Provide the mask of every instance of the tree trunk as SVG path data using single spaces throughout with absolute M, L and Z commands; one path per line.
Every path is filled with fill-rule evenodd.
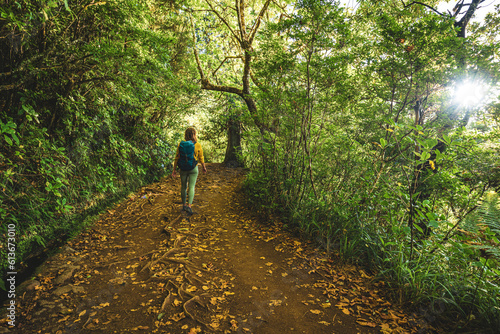
M 240 125 L 240 121 L 235 117 L 231 117 L 228 122 L 227 132 L 228 134 L 228 138 L 227 147 L 225 155 L 224 163 L 227 167 L 234 168 L 243 166 L 241 159 L 241 144 Z

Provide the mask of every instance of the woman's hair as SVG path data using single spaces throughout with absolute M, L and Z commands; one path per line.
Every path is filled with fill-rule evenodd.
M 196 132 L 195 128 L 191 127 L 190 127 L 186 129 L 185 134 L 185 140 L 188 141 L 190 140 L 194 142 L 197 142 Z

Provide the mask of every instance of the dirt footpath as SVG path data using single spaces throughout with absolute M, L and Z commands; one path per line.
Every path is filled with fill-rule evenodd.
M 371 277 L 357 267 L 340 265 L 309 243 L 283 230 L 280 222 L 263 222 L 245 206 L 244 194 L 240 191 L 244 169 L 229 169 L 217 164 L 207 164 L 208 174 L 199 174 L 192 217 L 182 212 L 179 193 L 180 179 L 167 177 L 158 183 L 145 187 L 100 217 L 93 227 L 67 244 L 60 253 L 45 263 L 34 279 L 22 285 L 18 326 L 10 329 L 9 333 L 282 333 L 408 333 L 417 331 L 417 325 L 382 297 L 383 283 L 373 283 Z

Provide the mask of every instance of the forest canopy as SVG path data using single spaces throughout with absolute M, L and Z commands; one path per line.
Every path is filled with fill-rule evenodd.
M 40 248 L 77 230 L 86 216 L 137 187 L 163 176 L 171 166 L 175 145 L 186 125 L 196 118 L 201 138 L 209 143 L 208 160 L 249 167 L 245 188 L 249 201 L 263 214 L 277 215 L 291 228 L 296 228 L 343 260 L 365 265 L 390 285 L 396 301 L 422 307 L 430 316 L 458 320 L 457 326 L 483 323 L 492 328 L 500 327 L 500 218 L 498 192 L 500 188 L 500 62 L 500 7 L 490 11 L 482 22 L 474 22 L 474 15 L 487 9 L 485 0 L 458 1 L 453 11 L 439 12 L 438 1 L 360 1 L 352 9 L 335 0 L 263 1 L 64 0 L 25 1 L 2 0 L 0 10 L 0 85 L 1 145 L 0 165 L 2 234 L 7 231 L 7 224 L 16 224 L 21 261 Z

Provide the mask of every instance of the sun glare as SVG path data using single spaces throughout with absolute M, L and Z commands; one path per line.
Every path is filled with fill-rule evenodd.
M 454 95 L 454 99 L 455 103 L 463 106 L 470 107 L 478 106 L 484 104 L 488 89 L 488 87 L 478 82 L 469 81 L 465 81 L 458 84 L 455 88 Z

